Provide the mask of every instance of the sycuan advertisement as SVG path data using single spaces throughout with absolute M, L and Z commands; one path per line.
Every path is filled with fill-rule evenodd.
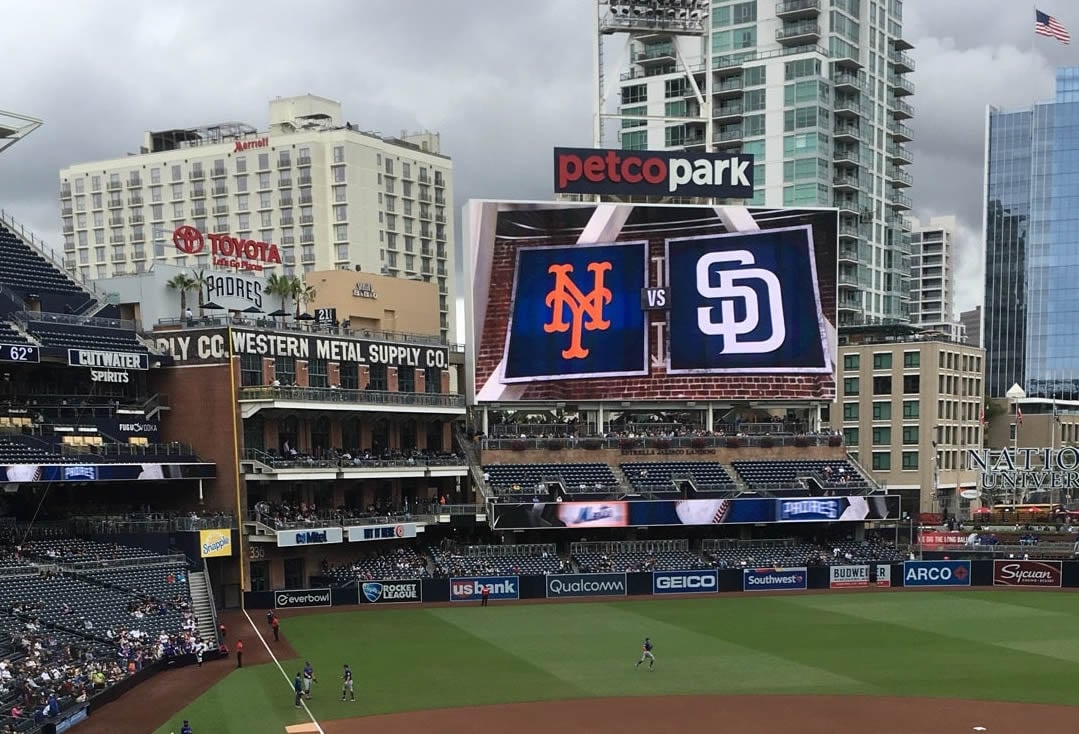
M 777 400 L 831 400 L 835 397 L 837 217 L 835 210 L 472 201 L 466 209 L 468 257 L 466 273 L 467 389 L 479 404 L 553 400 L 669 399 L 754 400 L 764 395 Z

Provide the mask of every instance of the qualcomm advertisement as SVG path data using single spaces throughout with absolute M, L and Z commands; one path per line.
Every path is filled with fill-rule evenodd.
M 607 596 L 627 596 L 627 573 L 622 573 L 563 574 L 551 575 L 546 576 L 546 592 L 547 598 L 561 598 Z
M 719 576 L 717 570 L 692 570 L 690 571 L 659 571 L 653 572 L 653 594 L 674 594 L 719 592 Z
M 904 561 L 904 587 L 966 587 L 971 585 L 971 566 L 970 561 Z
M 803 590 L 807 590 L 808 571 L 806 567 L 796 567 L 798 568 L 774 569 L 745 569 L 743 575 L 743 591 Z
M 482 599 L 484 588 L 488 590 L 489 600 L 518 600 L 520 596 L 520 582 L 518 576 L 494 576 L 492 577 L 474 577 L 454 578 L 450 579 L 450 602 L 457 602 L 478 601 Z
M 757 498 L 589 502 L 494 504 L 489 515 L 492 528 L 503 529 L 606 527 L 673 525 L 745 524 L 812 522 L 861 522 L 899 517 L 900 504 L 898 496 L 850 496 L 835 497 L 787 499 Z
M 764 394 L 777 399 L 829 400 L 835 397 L 837 212 L 820 210 L 618 204 L 473 201 L 465 212 L 468 309 L 468 398 L 480 403 L 543 400 L 611 400 L 629 394 L 640 400 L 663 399 L 753 400 Z M 689 384 L 683 376 L 700 375 Z

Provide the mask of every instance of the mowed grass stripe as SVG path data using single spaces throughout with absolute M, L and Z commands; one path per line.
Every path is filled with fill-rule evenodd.
M 550 674 L 538 665 L 538 656 L 521 656 L 467 629 L 443 620 L 439 609 L 395 609 L 384 611 L 305 616 L 287 620 L 290 643 L 305 656 L 297 665 L 309 659 L 321 680 L 314 700 L 309 704 L 316 718 L 336 719 L 352 716 L 399 711 L 497 703 L 509 700 L 536 700 L 579 697 L 588 693 Z M 357 703 L 339 701 L 342 666 L 347 662 L 354 668 Z M 475 616 L 482 614 L 489 624 L 498 626 L 498 618 L 513 613 L 510 607 L 458 610 Z M 516 623 L 506 619 L 501 623 L 510 627 Z
M 737 641 L 712 635 L 682 624 L 679 620 L 693 603 L 674 604 L 681 610 L 678 620 L 660 620 L 642 613 L 654 604 L 623 602 L 559 605 L 556 626 L 552 627 L 552 611 L 542 606 L 500 607 L 501 614 L 488 616 L 495 609 L 481 610 L 455 608 L 435 610 L 442 618 L 541 666 L 544 670 L 582 690 L 585 695 L 598 696 L 730 692 L 734 693 L 799 691 L 808 692 L 868 691 L 860 682 L 847 676 L 740 645 Z M 656 646 L 657 672 L 634 668 L 644 636 L 651 637 Z
M 806 596 L 787 599 L 788 605 L 806 610 L 807 621 L 820 614 L 846 620 L 852 627 L 874 630 L 879 643 L 866 649 L 885 650 L 888 638 L 905 642 L 886 657 L 900 678 L 894 682 L 905 695 L 927 695 L 1034 702 L 1079 704 L 1079 694 L 1072 682 L 1079 669 L 1079 609 L 1066 613 L 1059 597 L 1013 591 L 990 592 L 944 592 L 903 594 L 904 602 L 896 604 L 892 594 L 857 597 L 844 604 L 839 596 Z M 1018 596 L 1027 597 L 1028 601 L 1015 603 Z

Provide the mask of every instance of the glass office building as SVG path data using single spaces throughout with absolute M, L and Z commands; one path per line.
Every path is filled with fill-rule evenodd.
M 992 397 L 1002 397 L 1014 382 L 1022 386 L 1029 396 L 1079 401 L 1079 66 L 1057 70 L 1055 100 L 1012 111 L 988 109 L 985 215 L 985 297 L 983 339 L 987 354 L 987 389 Z

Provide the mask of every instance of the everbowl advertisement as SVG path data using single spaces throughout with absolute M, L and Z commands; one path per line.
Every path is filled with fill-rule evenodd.
M 642 399 L 777 400 L 831 400 L 835 397 L 837 211 L 720 207 L 472 201 L 467 207 L 466 327 L 471 351 L 467 353 L 469 397 L 482 404 L 520 401 Z

